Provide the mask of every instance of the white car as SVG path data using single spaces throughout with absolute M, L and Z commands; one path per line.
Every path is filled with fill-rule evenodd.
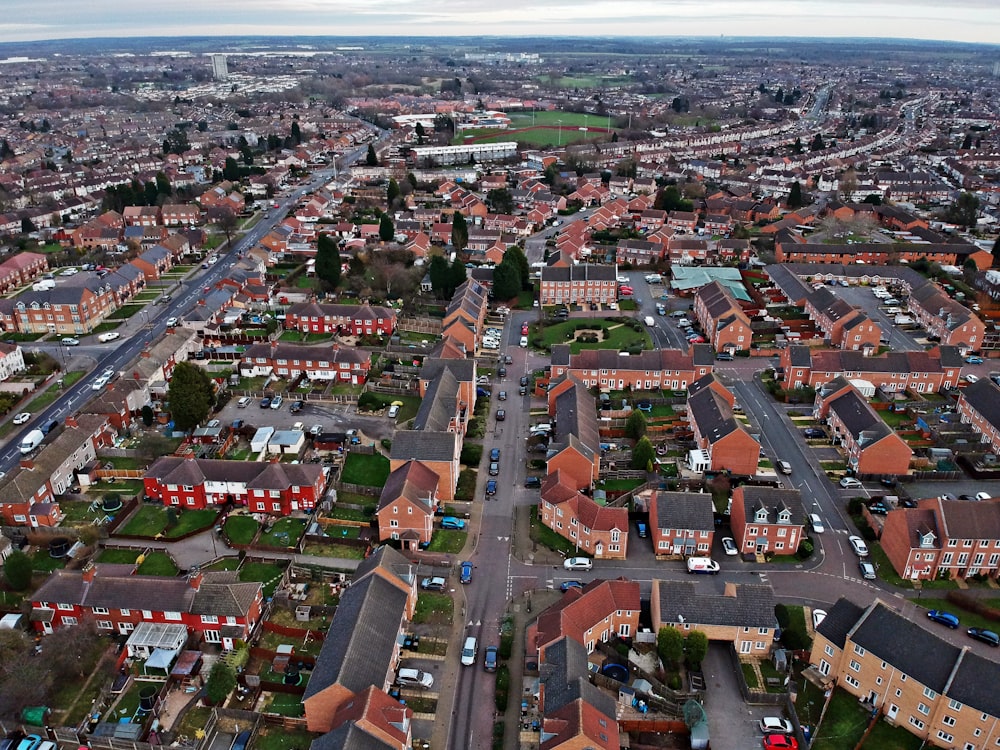
M 775 733 L 784 734 L 791 734 L 795 732 L 790 721 L 781 717 L 773 716 L 766 716 L 759 720 L 759 728 L 765 734 L 771 734 Z
M 592 569 L 593 563 L 590 558 L 582 557 L 572 557 L 566 559 L 563 566 L 565 570 L 582 571 L 588 571 Z
M 13 423 L 16 425 L 20 425 L 25 423 L 30 420 L 31 414 L 27 412 L 23 412 L 16 415 L 13 419 Z
M 75 274 L 79 273 L 79 269 L 75 268 L 68 268 L 60 272 L 60 276 L 66 277 L 75 275 Z
M 178 323 L 178 318 L 176 317 L 169 317 L 166 321 L 166 326 L 169 327 L 173 327 L 177 325 Z
M 398 415 L 400 407 L 396 404 L 392 404 L 389 408 L 387 414 L 388 417 L 394 419 Z
M 975 494 L 976 501 L 980 501 L 992 499 L 991 494 L 984 492 L 979 492 Z
M 620 274 L 617 278 L 617 282 L 620 284 L 628 284 L 629 282 L 629 278 L 625 276 L 621 275 Z
M 846 489 L 859 489 L 863 487 L 861 481 L 853 477 L 844 477 L 840 480 L 839 485 L 840 487 Z
M 270 409 L 275 410 L 280 409 L 283 403 L 283 398 L 280 396 L 275 396 L 270 403 Z
M 818 514 L 813 513 L 808 515 L 809 525 L 814 533 L 821 534 L 825 532 L 825 527 L 821 519 Z
M 400 668 L 397 678 L 397 682 L 402 686 L 407 687 L 418 687 L 428 689 L 432 688 L 434 683 L 433 676 L 426 672 L 420 670 L 409 668 Z
M 733 538 L 729 537 L 725 537 L 721 539 L 725 554 L 729 556 L 734 556 L 738 554 L 738 549 Z
M 66 346 L 77 346 L 81 343 L 78 339 L 70 337 L 66 338 L 63 338 L 60 343 Z
M 237 403 L 238 408 L 246 408 L 252 401 L 251 397 L 245 396 L 239 399 Z
M 866 544 L 862 538 L 854 535 L 848 537 L 849 544 L 856 555 L 860 557 L 868 557 L 869 551 Z
M 98 336 L 98 341 L 102 343 L 106 343 L 117 339 L 121 336 L 120 332 L 114 331 L 103 333 Z
M 109 378 L 102 375 L 92 385 L 92 391 L 99 391 L 105 387 L 109 383 Z

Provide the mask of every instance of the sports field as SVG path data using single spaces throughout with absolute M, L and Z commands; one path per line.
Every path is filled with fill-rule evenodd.
M 453 139 L 452 143 L 456 145 L 473 142 L 482 143 L 505 141 L 515 141 L 537 146 L 563 145 L 591 140 L 605 141 L 610 139 L 608 128 L 608 118 L 604 116 L 558 111 L 539 111 L 534 113 L 528 112 L 510 113 L 511 127 L 507 130 L 484 129 L 464 131 Z

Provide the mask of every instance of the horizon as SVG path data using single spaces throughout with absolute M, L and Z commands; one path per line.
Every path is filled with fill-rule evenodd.
M 402 0 L 391 12 L 361 0 L 217 0 L 208 8 L 191 0 L 152 0 L 141 6 L 125 0 L 96 0 L 83 6 L 54 0 L 8 0 L 7 18 L 16 20 L 0 24 L 0 44 L 41 44 L 59 41 L 250 37 L 381 38 L 581 38 L 688 39 L 692 38 L 801 39 L 849 40 L 860 39 L 1000 45 L 1000 11 L 992 0 L 958 0 L 943 7 L 935 0 L 877 0 L 865 4 L 856 0 L 833 4 L 812 0 L 766 0 L 752 5 L 731 0 L 542 0 L 511 0 L 500 8 L 481 0 Z

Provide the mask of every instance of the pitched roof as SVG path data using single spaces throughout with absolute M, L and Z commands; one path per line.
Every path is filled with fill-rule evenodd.
M 949 698 L 994 717 L 1000 716 L 1000 692 L 997 688 L 1000 683 L 1000 663 L 994 660 L 985 658 L 973 652 L 965 650 L 950 682 L 946 692 Z
M 860 447 L 864 448 L 894 434 L 885 421 L 881 418 L 853 386 L 829 402 L 829 410 L 836 414 L 845 427 Z
M 456 444 L 459 439 L 457 433 L 447 432 L 412 430 L 397 430 L 393 437 L 390 455 L 391 460 L 446 461 L 452 461 L 457 455 Z
M 660 529 L 672 529 L 714 530 L 714 520 L 713 507 L 711 495 L 703 493 L 660 491 L 656 491 L 653 498 L 656 508 L 657 523 Z
M 990 378 L 982 378 L 976 382 L 969 384 L 962 389 L 961 400 L 966 402 L 988 422 L 1000 430 L 1000 388 Z
M 571 589 L 554 604 L 539 615 L 537 623 L 537 640 L 533 647 L 541 648 L 564 636 L 568 636 L 579 643 L 584 645 L 586 632 L 611 614 L 619 610 L 639 611 L 640 605 L 639 583 L 620 578 L 613 580 L 596 580 L 589 583 L 582 589 Z
M 748 523 L 752 523 L 756 511 L 761 508 L 767 509 L 767 523 L 777 523 L 777 514 L 784 510 L 790 511 L 790 525 L 803 525 L 805 521 L 805 511 L 801 496 L 801 492 L 797 489 L 783 489 L 744 485 L 736 490 L 742 497 L 745 514 Z
M 937 507 L 938 525 L 946 539 L 1000 539 L 1000 498 L 977 502 L 970 502 L 958 500 L 944 500 L 936 499 L 929 502 Z
M 827 615 L 816 629 L 818 632 L 840 648 L 843 649 L 846 642 L 847 636 L 864 612 L 864 608 L 845 598 L 840 598 L 827 613 Z
M 727 588 L 735 589 L 735 597 L 709 591 L 705 582 L 700 585 L 693 581 L 654 580 L 653 586 L 658 586 L 660 607 L 659 617 L 662 623 L 689 623 L 693 625 L 711 625 L 762 628 L 777 628 L 774 610 L 775 602 L 773 591 L 769 584 L 727 584 Z
M 577 641 L 567 637 L 563 637 L 547 645 L 544 654 L 544 663 L 540 665 L 540 680 L 544 688 L 543 696 L 544 702 L 543 710 L 547 714 L 558 711 L 565 706 L 581 699 L 590 704 L 597 710 L 609 717 L 615 717 L 615 703 L 611 697 L 589 682 L 588 657 L 585 647 Z
M 404 498 L 419 508 L 423 509 L 428 513 L 433 512 L 434 504 L 433 500 L 439 481 L 438 474 L 418 461 L 409 461 L 390 473 L 380 495 L 378 510 L 391 504 L 400 498 Z

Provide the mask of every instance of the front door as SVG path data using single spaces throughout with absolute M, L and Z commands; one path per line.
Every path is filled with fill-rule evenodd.
M 893 704 L 890 704 L 887 714 L 888 719 L 895 720 L 898 713 L 899 707 Z

